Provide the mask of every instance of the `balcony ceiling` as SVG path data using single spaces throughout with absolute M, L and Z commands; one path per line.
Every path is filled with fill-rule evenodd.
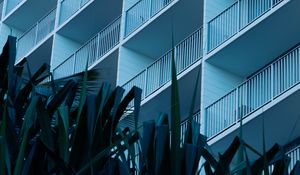
M 26 2 L 19 7 L 16 11 L 6 18 L 5 17 L 4 23 L 8 25 L 18 29 L 25 32 L 27 30 L 32 26 L 40 19 L 46 15 L 53 9 L 57 6 L 56 5 L 57 0 L 26 0 Z
M 95 0 L 85 8 L 77 15 L 71 19 L 68 23 L 64 24 L 58 31 L 59 34 L 63 35 L 81 43 L 84 43 L 94 35 L 99 32 L 105 27 L 109 24 L 115 19 L 121 15 L 122 7 L 122 0 Z
M 300 37 L 299 33 L 300 29 L 300 21 L 298 17 L 300 13 L 299 9 L 300 5 L 300 1 L 296 0 L 292 0 L 270 15 L 264 19 L 259 23 L 245 32 L 241 31 L 242 35 L 238 37 L 236 36 L 232 37 L 233 41 L 228 44 L 227 43 L 222 45 L 210 54 L 208 60 L 211 63 L 228 71 L 243 77 L 247 77 L 266 65 L 279 56 L 300 42 Z
M 156 59 L 163 55 L 166 51 L 172 48 L 172 27 L 174 32 L 174 42 L 175 44 L 182 40 L 197 29 L 202 25 L 202 18 L 203 0 L 179 0 L 176 4 L 166 11 L 166 12 L 159 16 L 153 21 L 136 34 L 132 36 L 128 36 L 128 41 L 123 45 L 126 47 L 151 58 Z

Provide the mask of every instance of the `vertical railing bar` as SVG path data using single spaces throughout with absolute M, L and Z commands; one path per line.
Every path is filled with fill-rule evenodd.
M 37 42 L 38 30 L 39 23 L 37 21 L 36 25 L 35 29 L 36 27 L 35 31 L 36 29 L 35 33 L 34 46 Z
M 143 91 L 144 95 L 144 98 L 141 99 L 145 99 L 147 94 L 146 92 L 148 88 L 147 88 L 148 74 L 148 66 L 145 70 L 144 75 L 145 73 L 144 78 L 145 76 L 144 81 L 144 93 Z
M 76 68 L 76 61 L 77 53 L 75 51 L 74 56 L 73 60 L 74 59 L 73 73 L 74 74 L 75 74 Z
M 234 92 L 235 94 L 235 102 L 236 108 L 235 106 L 236 110 L 236 123 L 238 123 L 239 115 L 239 104 L 237 103 L 239 103 L 238 99 L 239 101 L 238 87 L 237 87 Z

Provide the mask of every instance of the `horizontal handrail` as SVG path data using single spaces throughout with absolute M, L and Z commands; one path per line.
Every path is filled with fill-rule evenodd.
M 234 89 L 210 105 L 205 108 L 206 112 L 206 133 L 209 137 L 213 137 L 224 130 L 228 127 L 236 123 L 241 117 L 245 117 L 274 99 L 286 91 L 300 82 L 300 45 L 290 51 L 274 60 L 274 61 L 264 68 L 243 82 Z
M 171 69 L 172 53 L 172 49 L 166 53 L 158 59 L 156 60 L 124 84 L 121 86 L 128 92 L 134 85 L 139 87 L 143 90 L 142 99 L 144 99 L 171 80 Z M 202 58 L 203 51 L 202 42 L 202 27 L 191 34 L 174 47 L 174 54 L 175 62 L 177 70 L 177 74 L 179 74 L 190 66 L 194 63 Z
M 86 42 L 76 51 L 61 63 L 53 69 L 53 72 L 55 79 L 68 76 L 85 70 L 86 63 L 88 63 L 88 67 L 89 67 L 111 50 L 119 43 L 120 37 L 120 28 L 121 16 L 117 18 L 105 27 L 99 32 L 94 36 Z
M 128 9 L 126 10 L 125 15 L 125 37 L 126 37 L 141 26 L 143 24 L 150 19 L 160 11 L 166 7 L 172 2 L 175 0 L 140 0 L 134 4 Z
M 213 18 L 208 22 L 208 43 L 207 41 L 208 52 L 210 52 L 219 46 L 244 28 L 251 23 L 256 20 L 269 10 L 273 8 L 280 3 L 285 0 L 277 0 L 257 1 L 253 2 L 250 0 L 237 0 L 237 1 Z
M 56 9 L 52 9 L 51 11 L 44 16 L 34 25 L 28 30 L 25 32 L 24 32 L 22 36 L 18 38 L 17 43 L 17 50 L 16 59 L 17 61 L 21 59 L 24 56 L 36 45 L 42 40 L 48 36 L 54 29 L 55 19 L 55 15 Z

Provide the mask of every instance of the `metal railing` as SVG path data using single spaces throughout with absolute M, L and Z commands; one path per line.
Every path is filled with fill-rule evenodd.
M 170 4 L 170 3 L 175 0 L 140 0 L 125 12 L 126 16 L 125 17 L 125 37 L 126 37 L 131 33 L 138 28 L 156 14 Z
M 208 53 L 223 43 L 245 27 L 249 24 L 254 21 L 266 12 L 284 0 L 238 0 L 232 5 L 226 9 L 217 16 L 208 22 Z
M 289 158 L 290 156 L 291 160 L 288 168 L 288 172 L 290 173 L 294 167 L 296 163 L 296 161 L 299 161 L 300 159 L 300 145 L 298 145 L 298 146 L 294 148 L 286 153 Z
M 151 94 L 157 90 L 165 84 L 171 80 L 171 71 L 172 55 L 172 51 L 173 50 L 169 51 L 130 80 L 122 86 L 127 93 L 134 85 L 142 89 L 143 88 L 142 99 L 144 99 Z M 177 69 L 177 74 L 179 74 L 197 61 L 201 59 L 203 50 L 202 43 L 202 27 L 193 33 L 174 47 L 174 54 L 175 62 Z
M 182 121 L 180 125 L 180 136 L 181 144 L 183 145 L 185 137 L 185 134 L 187 130 L 188 126 L 188 119 L 185 119 L 187 120 Z M 196 112 L 193 116 L 193 120 L 197 123 L 200 124 L 200 119 L 201 121 L 200 115 L 200 111 Z M 200 133 L 200 130 L 199 131 Z
M 6 15 L 10 12 L 19 4 L 24 1 L 27 1 L 25 0 L 8 0 L 6 6 L 5 15 Z
M 86 64 L 88 64 L 88 68 L 90 66 L 111 50 L 119 43 L 120 37 L 120 27 L 121 17 L 119 17 L 111 23 L 92 38 L 88 41 L 79 49 L 68 58 L 55 68 L 53 71 L 54 78 L 56 79 L 72 75 L 81 72 L 85 70 Z
M 206 122 L 205 126 L 206 130 L 206 134 L 209 138 L 215 135 L 224 130 L 237 122 L 240 118 L 248 115 L 272 100 L 300 82 L 300 46 L 298 46 L 283 56 L 280 57 L 274 62 L 257 73 L 249 79 L 244 82 L 236 88 L 206 108 Z
M 36 45 L 44 39 L 54 30 L 55 20 L 55 15 L 56 9 L 53 9 L 45 16 L 40 20 L 31 28 L 20 37 L 17 41 L 17 46 L 16 61 L 20 60 L 23 56 L 24 56 Z
M 59 20 L 59 24 L 61 24 L 67 20 L 69 18 L 75 13 L 83 7 L 87 2 L 92 1 L 90 0 L 64 0 L 59 3 L 61 3 L 60 14 Z

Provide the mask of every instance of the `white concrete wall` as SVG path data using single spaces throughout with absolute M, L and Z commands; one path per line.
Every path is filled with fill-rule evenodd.
M 79 49 L 82 44 L 82 43 L 75 42 L 75 41 L 61 35 L 57 34 L 55 34 L 54 39 L 52 52 L 51 65 L 51 71 L 55 68 L 62 62 L 70 56 L 78 49 Z
M 119 59 L 117 85 L 122 85 L 132 78 L 144 69 L 153 62 L 154 62 L 154 59 L 141 54 L 142 53 L 138 53 L 130 49 L 123 47 L 121 47 L 119 53 L 120 54 Z
M 207 62 L 204 62 L 203 67 L 203 77 L 202 81 L 206 82 L 202 85 L 203 94 L 202 102 L 204 108 L 211 104 L 235 88 L 244 80 L 243 78 L 231 73 L 213 65 Z

